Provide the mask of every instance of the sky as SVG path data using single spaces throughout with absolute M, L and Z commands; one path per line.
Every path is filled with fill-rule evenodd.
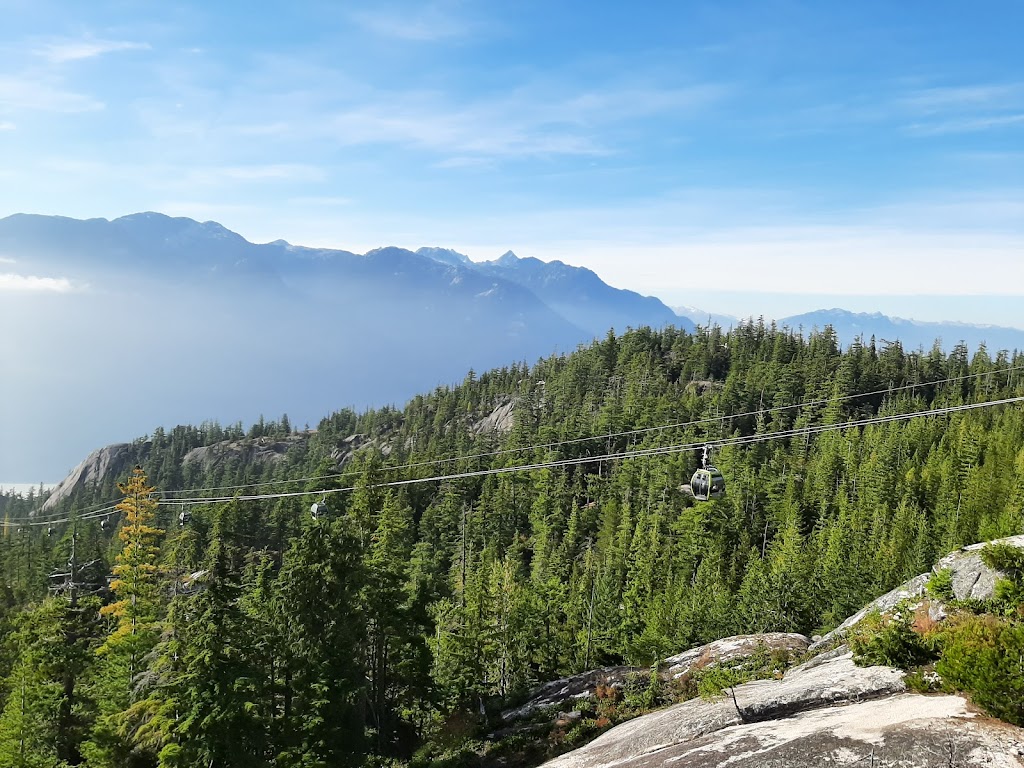
M 480 261 L 506 252 L 590 267 L 613 285 L 656 295 L 667 303 L 741 315 L 782 314 L 840 305 L 926 320 L 958 320 L 1024 327 L 1024 250 L 1024 6 L 1017 0 L 963 2 L 602 2 L 326 2 L 180 2 L 0 0 L 0 215 L 23 212 L 111 218 L 147 209 L 221 223 L 257 243 L 273 240 L 362 251 L 383 245 L 452 247 Z M 8 280 L 0 290 L 27 289 Z
M 589 267 L 611 284 L 710 312 L 777 318 L 831 306 L 922 320 L 1024 326 L 1024 12 L 1020 0 L 832 3 L 765 0 L 757 2 L 493 2 L 481 0 L 233 2 L 0 0 L 0 217 L 18 212 L 111 218 L 146 210 L 219 222 L 256 243 L 276 240 L 362 252 L 382 245 L 450 247 L 483 261 L 506 252 Z M 0 252 L 0 303 L 43 302 L 74 291 L 65 274 L 32 274 Z M 57 479 L 34 472 L 0 481 Z

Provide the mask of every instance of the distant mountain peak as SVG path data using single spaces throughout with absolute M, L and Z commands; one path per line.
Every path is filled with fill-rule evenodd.
M 503 266 L 517 263 L 522 260 L 511 250 L 508 250 L 493 263 Z
M 991 350 L 1011 350 L 1024 348 L 1024 331 L 1015 328 L 950 321 L 921 321 L 886 315 L 879 312 L 865 313 L 833 308 L 819 310 L 782 318 L 777 322 L 784 327 L 810 329 L 822 329 L 827 325 L 831 326 L 842 344 L 849 344 L 855 339 L 873 336 L 880 339 L 898 339 L 905 348 L 929 349 L 937 340 L 948 353 L 954 343 L 963 342 L 970 348 L 976 348 L 983 343 Z
M 415 253 L 418 255 L 423 256 L 442 263 L 463 266 L 472 266 L 473 262 L 469 257 L 452 249 L 437 247 L 420 247 Z
M 249 242 L 242 236 L 214 221 L 200 222 L 187 217 L 172 217 L 161 213 L 149 211 L 131 214 L 114 219 L 109 223 L 116 228 L 144 238 L 159 237 L 165 239 L 186 237 L 191 239 L 198 238 L 208 238 L 220 240 L 229 240 L 241 243 Z

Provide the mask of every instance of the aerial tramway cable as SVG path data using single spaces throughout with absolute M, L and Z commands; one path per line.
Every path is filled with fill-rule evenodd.
M 566 445 L 621 436 L 640 434 L 764 414 L 947 383 L 992 374 L 1007 373 L 1024 368 L 1018 366 L 1010 368 L 928 382 L 923 382 L 834 398 L 825 398 L 802 403 L 704 419 L 510 449 L 406 464 L 382 469 L 391 472 Z M 601 455 L 445 474 L 370 484 L 369 488 L 383 488 L 551 468 L 703 450 L 708 441 L 606 453 Z M 933 415 L 943 415 L 984 407 L 1024 402 L 1024 395 L 997 400 L 875 417 L 828 425 L 822 425 L 723 439 L 711 442 L 713 446 L 742 445 L 797 436 L 808 436 L 824 432 Z M 340 488 L 302 491 L 222 496 L 162 497 L 159 501 L 164 505 L 216 504 L 236 500 L 243 501 L 268 500 L 354 491 L 355 485 Z M 254 483 L 248 485 L 185 489 L 167 493 L 189 493 L 262 487 L 269 485 L 335 479 L 360 473 L 356 469 L 331 475 Z M 40 526 L 68 522 L 75 518 L 69 516 L 60 519 L 30 517 L 0 521 L 0 528 L 11 528 L 21 525 Z M 101 518 L 109 515 L 117 507 L 115 502 L 74 516 L 81 520 Z
M 527 464 L 413 478 L 372 483 L 364 487 L 371 489 L 382 489 L 431 482 L 438 482 L 518 472 L 598 463 L 603 461 L 655 457 L 691 451 L 702 451 L 707 443 L 703 442 L 679 444 Z M 943 415 L 986 407 L 1024 402 L 1024 395 L 1005 399 L 874 417 L 836 424 L 811 426 L 755 435 L 723 439 L 714 443 L 715 447 L 749 444 L 907 420 L 917 417 Z M 256 501 L 350 492 L 358 486 L 347 486 L 339 488 L 276 493 L 160 500 L 163 505 L 227 503 L 233 501 Z
M 790 410 L 887 394 L 970 379 L 985 375 L 1024 371 L 1024 366 L 1016 366 L 983 373 L 970 374 L 933 381 L 916 383 L 836 397 L 823 398 L 800 403 L 761 409 L 736 414 L 720 415 L 701 419 L 589 436 L 585 437 L 459 456 L 427 460 L 388 467 L 389 471 L 419 468 L 525 452 L 609 439 L 722 422 L 728 419 L 737 419 L 777 413 Z M 330 480 L 360 474 L 362 470 L 349 470 L 338 473 L 300 478 L 261 481 L 247 484 L 164 491 L 164 496 L 207 491 L 240 490 L 293 483 Z

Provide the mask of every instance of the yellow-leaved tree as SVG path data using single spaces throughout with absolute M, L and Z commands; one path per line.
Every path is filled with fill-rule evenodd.
M 100 712 L 90 741 L 83 745 L 83 752 L 92 766 L 115 766 L 129 764 L 138 747 L 133 741 L 126 715 L 145 686 L 139 685 L 139 676 L 145 669 L 145 659 L 158 642 L 160 630 L 161 592 L 158 543 L 164 531 L 154 525 L 158 504 L 143 468 L 136 466 L 127 482 L 117 484 L 124 498 L 115 507 L 124 515 L 119 534 L 122 549 L 116 556 L 110 587 L 114 600 L 101 608 L 101 614 L 111 619 L 111 631 L 96 651 L 103 659 L 99 696 Z

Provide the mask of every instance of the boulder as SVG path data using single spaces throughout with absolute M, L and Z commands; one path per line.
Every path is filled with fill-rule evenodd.
M 694 670 L 749 657 L 761 650 L 766 650 L 770 653 L 780 651 L 796 654 L 804 653 L 811 642 L 806 636 L 794 633 L 773 632 L 724 638 L 689 650 L 664 660 L 663 665 L 668 667 L 668 675 L 672 678 L 678 678 Z
M 621 689 L 625 685 L 630 674 L 645 672 L 644 668 L 621 666 L 614 666 L 597 669 L 549 682 L 534 690 L 527 701 L 519 706 L 502 712 L 501 717 L 506 722 L 510 722 L 528 717 L 538 711 L 553 707 L 563 707 L 577 699 L 585 698 L 595 695 L 598 685 Z
M 1005 576 L 984 564 L 981 557 L 981 550 L 990 544 L 999 543 L 1024 548 L 1024 535 L 1018 535 L 990 542 L 978 543 L 963 547 L 939 560 L 933 568 L 934 572 L 950 569 L 952 578 L 952 589 L 955 597 L 960 600 L 987 600 L 993 596 L 996 581 Z
M 664 660 L 660 665 L 663 677 L 673 679 L 696 670 L 750 657 L 760 651 L 784 651 L 800 655 L 806 650 L 810 641 L 805 636 L 791 633 L 763 633 L 730 637 L 699 646 Z M 598 684 L 622 689 L 631 674 L 647 674 L 648 668 L 622 666 L 602 668 L 546 683 L 531 693 L 529 699 L 522 705 L 502 713 L 503 721 L 509 722 L 527 717 L 539 710 L 552 707 L 565 707 L 575 700 L 595 695 Z

